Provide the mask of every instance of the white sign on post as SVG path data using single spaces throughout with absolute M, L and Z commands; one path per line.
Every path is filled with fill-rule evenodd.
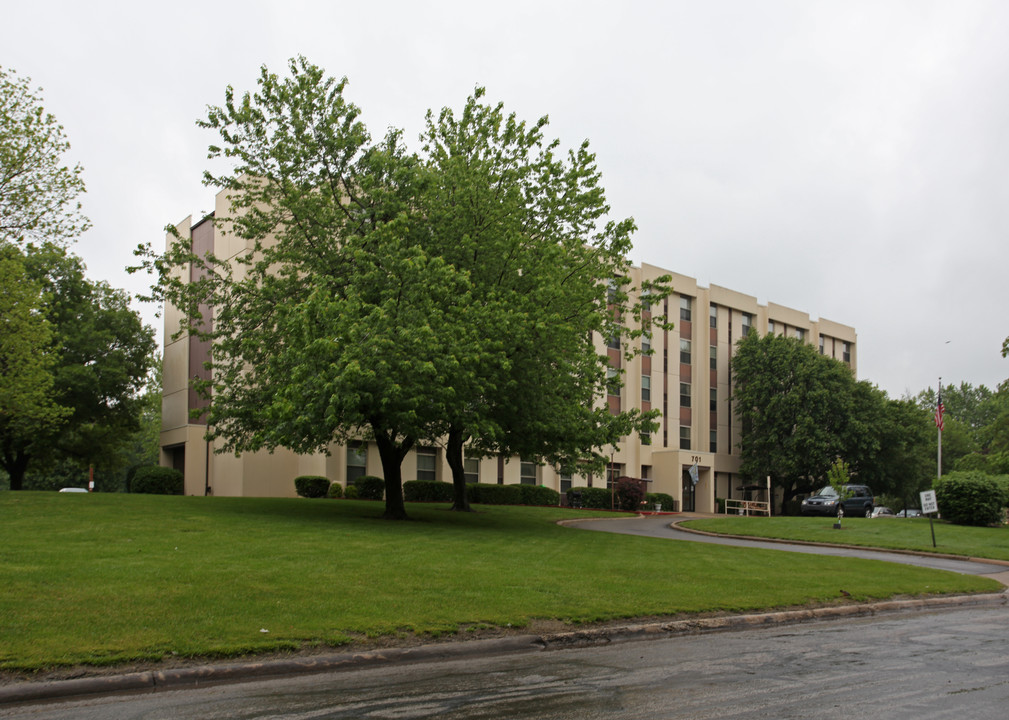
M 938 509 L 935 491 L 933 490 L 927 490 L 920 493 L 921 506 L 923 514 L 937 513 Z

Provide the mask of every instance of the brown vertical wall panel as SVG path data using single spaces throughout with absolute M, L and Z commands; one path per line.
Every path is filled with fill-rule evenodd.
M 211 359 L 211 342 L 192 336 L 190 340 L 189 347 L 188 377 L 191 379 L 210 380 L 210 371 L 204 366 Z M 194 253 L 198 255 L 205 255 L 213 251 L 214 241 L 214 224 L 211 216 L 192 228 L 191 235 Z M 190 410 L 207 407 L 210 403 L 207 399 L 200 397 L 192 386 L 190 386 L 188 404 Z M 212 327 L 212 310 L 209 305 L 201 304 L 200 311 L 208 330 Z M 204 271 L 194 265 L 190 268 L 190 281 L 198 281 L 203 277 Z M 190 419 L 193 424 L 206 424 L 206 418 L 203 414 L 199 419 Z

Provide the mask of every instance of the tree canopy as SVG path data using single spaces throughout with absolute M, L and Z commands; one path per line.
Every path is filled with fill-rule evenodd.
M 212 378 L 203 387 L 211 399 L 207 430 L 225 452 L 285 447 L 298 452 L 326 451 L 332 443 L 366 435 L 375 440 L 384 467 L 387 518 L 405 518 L 400 462 L 412 447 L 450 437 L 449 462 L 461 471 L 461 443 L 469 438 L 481 452 L 506 451 L 551 461 L 591 459 L 599 445 L 634 427 L 632 415 L 616 419 L 591 409 L 605 377 L 605 358 L 593 349 L 593 332 L 609 327 L 620 310 L 632 310 L 626 291 L 608 307 L 606 283 L 624 275 L 632 222 L 603 223 L 607 209 L 594 159 L 584 144 L 564 158 L 541 136 L 546 119 L 529 126 L 482 102 L 482 89 L 472 95 L 458 119 L 448 110 L 429 118 L 421 153 L 408 153 L 397 130 L 373 143 L 356 107 L 344 98 L 346 83 L 329 77 L 301 57 L 289 63 L 290 76 L 283 79 L 263 68 L 256 93 L 237 97 L 229 86 L 223 106 L 211 108 L 202 126 L 217 131 L 221 140 L 210 152 L 234 161 L 233 173 L 205 176 L 206 183 L 228 191 L 231 213 L 215 220 L 220 231 L 242 237 L 252 250 L 232 262 L 197 256 L 182 237 L 163 255 L 148 251 L 148 264 L 159 272 L 154 295 L 187 311 L 188 323 L 183 329 L 213 340 Z M 191 262 L 206 269 L 201 280 L 184 283 L 172 270 Z M 213 324 L 204 322 L 200 304 L 214 307 Z
M 29 79 L 18 75 L 12 70 L 0 67 L 0 243 L 54 242 L 64 244 L 87 230 L 89 223 L 82 213 L 78 198 L 84 191 L 81 165 L 64 165 L 63 156 L 70 147 L 62 127 L 53 116 L 44 110 L 40 90 L 33 90 Z
M 22 255 L 12 246 L 0 245 L 0 465 L 10 476 L 12 489 L 20 489 L 27 460 L 27 450 L 40 435 L 47 435 L 64 422 L 71 410 L 57 403 L 53 370 L 57 361 L 57 352 L 52 325 L 46 317 L 41 285 L 28 277 Z
M 425 246 L 472 279 L 471 299 L 481 310 L 476 328 L 487 360 L 466 383 L 455 383 L 459 398 L 444 418 L 443 432 L 456 491 L 455 508 L 466 509 L 463 446 L 471 454 L 497 453 L 544 461 L 569 469 L 599 469 L 604 461 L 600 450 L 651 424 L 637 410 L 613 414 L 595 400 L 604 394 L 609 361 L 596 350 L 596 339 L 617 334 L 625 314 L 634 314 L 641 332 L 651 333 L 649 321 L 642 322 L 641 302 L 632 300 L 625 282 L 633 221 L 604 221 L 608 211 L 600 175 L 587 142 L 563 155 L 556 140 L 545 140 L 546 116 L 531 124 L 484 100 L 485 90 L 478 87 L 457 115 L 451 108 L 428 114 L 421 163 L 428 179 L 422 207 L 427 228 Z M 658 300 L 668 294 L 667 277 L 633 290 Z
M 819 354 L 814 347 L 798 339 L 752 333 L 739 341 L 733 360 L 736 411 L 742 421 L 741 472 L 754 480 L 770 475 L 774 484 L 782 488 L 785 507 L 795 495 L 812 491 L 827 480 L 831 468 L 842 462 L 853 481 L 869 485 L 877 495 L 885 493 L 905 498 L 928 484 L 928 414 L 910 400 L 890 400 L 885 393 L 866 381 L 857 382 L 848 366 Z
M 22 385 L 16 378 L 25 376 L 8 363 L 0 366 L 0 384 L 17 387 L 22 396 L 26 388 L 34 388 L 31 400 L 25 399 L 10 412 L 14 422 L 5 422 L 0 429 L 0 466 L 8 473 L 12 490 L 21 488 L 30 465 L 38 471 L 64 460 L 83 468 L 89 465 L 112 471 L 121 446 L 137 428 L 142 407 L 140 396 L 154 353 L 153 332 L 128 305 L 128 295 L 105 284 L 87 279 L 83 262 L 58 245 L 46 244 L 39 247 L 30 244 L 23 252 L 9 244 L 2 250 L 5 271 L 0 278 L 0 292 L 6 297 L 16 297 L 12 309 L 3 313 L 5 322 L 29 309 L 34 334 L 40 341 L 33 346 L 23 333 L 5 334 L 4 344 L 20 336 L 18 356 L 34 381 Z
M 944 475 L 956 470 L 988 472 L 994 474 L 1009 474 L 1009 380 L 994 391 L 984 385 L 974 386 L 967 382 L 951 383 L 942 387 L 943 403 L 945 408 L 942 455 L 942 470 Z M 919 393 L 916 400 L 919 407 L 930 414 L 934 411 L 937 400 L 935 389 L 929 388 Z M 933 427 L 930 436 L 932 458 L 936 456 L 937 437 Z

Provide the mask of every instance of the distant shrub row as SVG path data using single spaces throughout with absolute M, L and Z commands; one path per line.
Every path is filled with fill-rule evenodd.
M 475 504 L 514 505 L 559 505 L 560 497 L 557 491 L 542 486 L 530 485 L 505 485 L 476 483 L 467 485 L 467 497 L 469 502 Z M 454 500 L 453 487 L 451 483 L 435 481 L 409 481 L 404 484 L 404 496 L 406 501 L 415 502 L 450 502 Z
M 569 504 L 573 493 L 581 493 L 581 507 L 595 509 L 629 509 L 636 510 L 641 509 L 650 511 L 654 510 L 655 505 L 659 505 L 662 511 L 670 512 L 674 510 L 674 499 L 666 493 L 647 493 L 643 495 L 644 507 L 640 505 L 641 497 L 636 493 L 625 493 L 626 497 L 624 508 L 621 507 L 620 498 L 608 488 L 600 487 L 574 487 L 568 492 Z

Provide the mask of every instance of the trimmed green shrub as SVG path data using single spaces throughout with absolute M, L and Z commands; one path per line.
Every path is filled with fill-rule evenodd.
M 357 490 L 357 495 L 359 499 L 376 500 L 384 500 L 385 481 L 381 478 L 373 476 L 366 475 L 353 480 L 353 485 Z
M 660 504 L 662 511 L 669 512 L 674 511 L 674 499 L 669 494 L 663 493 L 646 493 L 645 498 L 647 504 L 651 510 L 656 503 Z M 724 499 L 715 499 L 721 501 L 722 512 L 724 512 Z
M 522 504 L 522 495 L 521 486 L 512 484 L 506 485 L 476 483 L 468 485 L 469 502 L 476 504 L 505 505 L 517 505 Z
M 956 471 L 935 480 L 934 486 L 939 510 L 943 519 L 960 525 L 987 526 L 999 522 L 1002 516 L 1001 510 L 1004 504 L 1004 491 L 998 482 L 991 476 L 976 471 Z
M 338 499 L 343 497 L 343 487 L 339 483 L 333 482 L 329 487 L 327 493 L 328 498 Z
M 309 498 L 322 498 L 326 497 L 329 489 L 330 483 L 329 479 L 323 476 L 307 475 L 296 477 L 294 481 L 297 494 L 302 497 Z
M 1002 507 L 1005 508 L 1009 507 L 1009 475 L 1002 474 L 991 476 L 993 480 L 1000 489 L 1002 496 Z
M 642 502 L 645 496 L 641 481 L 633 478 L 625 478 L 618 479 L 615 489 L 615 504 L 622 510 L 629 512 L 637 512 L 640 508 Z
M 426 481 L 414 480 L 403 483 L 404 497 L 405 501 L 412 502 L 453 502 L 454 498 L 452 483 L 437 481 Z
M 131 493 L 182 495 L 184 491 L 184 478 L 183 473 L 173 468 L 154 466 L 144 466 L 136 468 L 131 484 Z
M 539 485 L 520 485 L 521 499 L 521 505 L 557 506 L 560 502 L 560 495 L 556 490 Z
M 573 487 L 569 492 L 569 498 L 571 493 L 576 492 L 581 493 L 582 503 L 582 508 L 607 509 L 611 509 L 612 505 L 612 494 L 610 490 L 606 488 Z
M 344 490 L 344 499 L 357 499 L 359 495 L 358 490 L 354 485 L 348 485 Z

